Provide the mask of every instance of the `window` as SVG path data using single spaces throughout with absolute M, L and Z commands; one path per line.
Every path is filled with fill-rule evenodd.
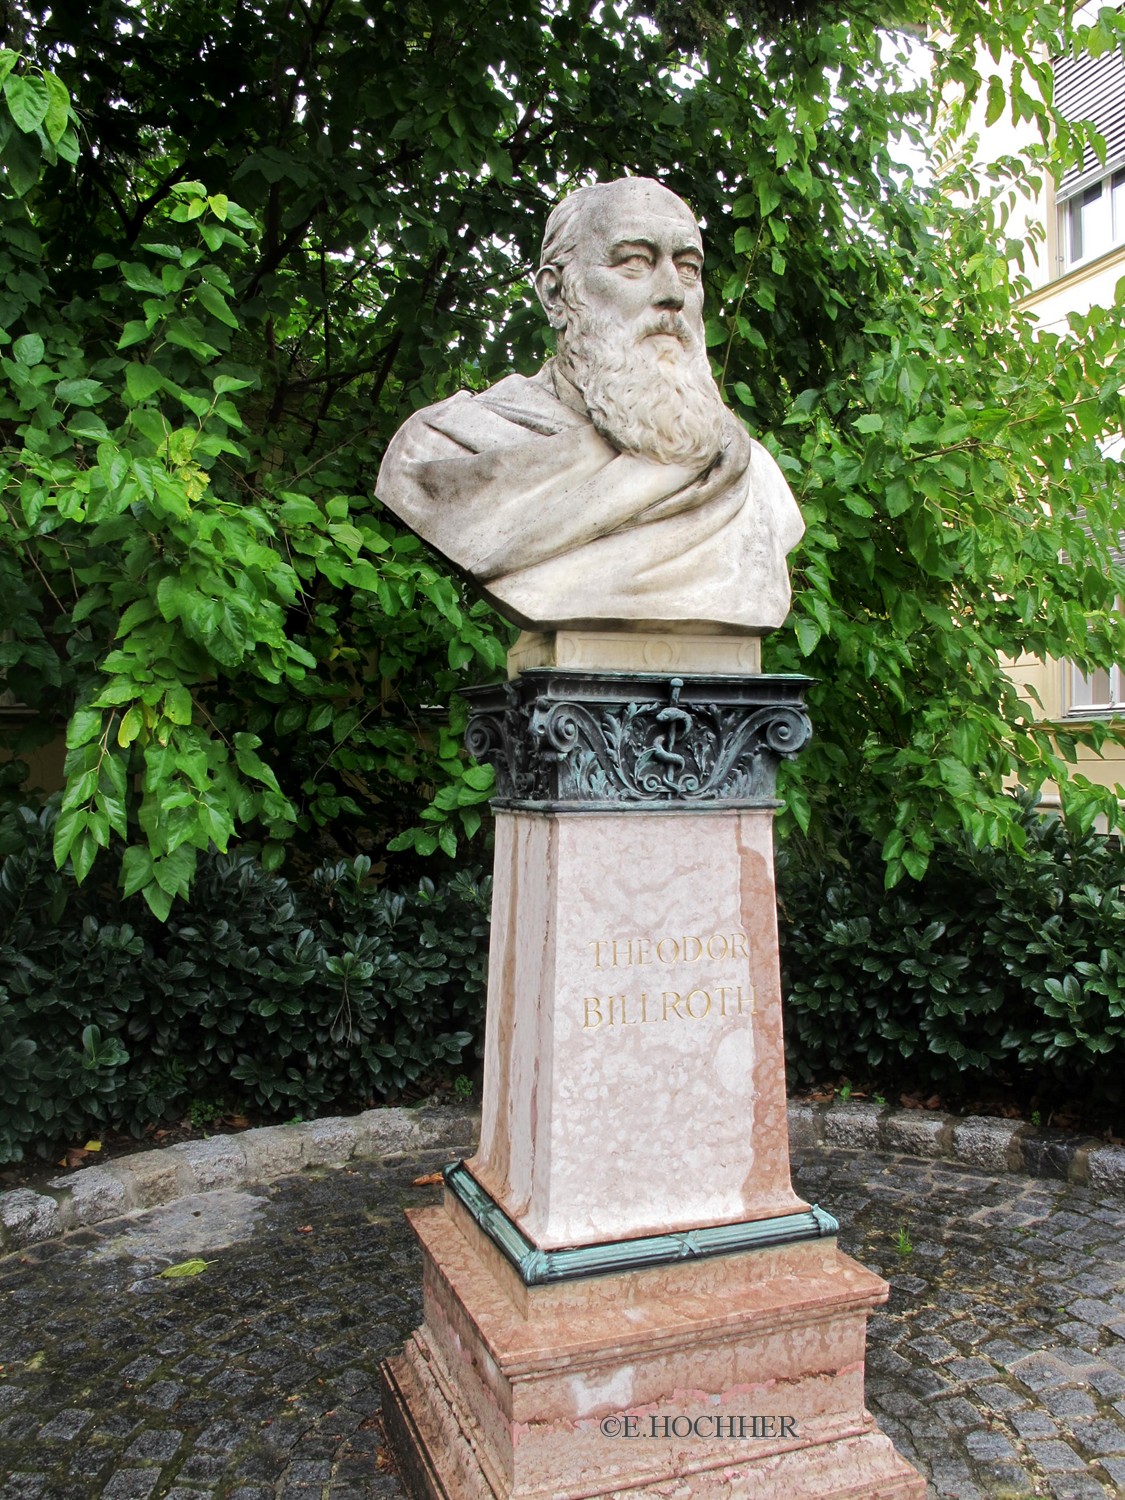
M 1100 255 L 1116 245 L 1125 243 L 1125 171 L 1120 171 L 1079 191 L 1060 205 L 1060 246 L 1063 269 L 1068 269 Z
M 1125 710 L 1125 669 L 1117 665 L 1107 669 L 1098 669 L 1087 676 L 1075 663 L 1066 663 L 1066 669 L 1069 677 L 1067 711 L 1070 715 L 1082 717 Z
M 1064 713 L 1070 716 L 1086 718 L 1125 714 L 1125 662 L 1114 664 L 1107 668 L 1097 668 L 1086 674 L 1074 661 L 1064 661 L 1062 665 L 1063 675 L 1062 692 Z M 1125 597 L 1117 596 L 1113 612 L 1119 616 L 1125 613 Z M 1125 565 L 1125 553 L 1116 549 L 1112 558 L 1118 566 Z

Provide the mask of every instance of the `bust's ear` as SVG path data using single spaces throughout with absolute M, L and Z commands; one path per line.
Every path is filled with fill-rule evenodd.
M 560 273 L 556 266 L 547 263 L 539 269 L 535 277 L 535 288 L 540 301 L 546 313 L 551 327 L 557 330 L 565 329 L 567 319 L 567 310 L 562 294 Z

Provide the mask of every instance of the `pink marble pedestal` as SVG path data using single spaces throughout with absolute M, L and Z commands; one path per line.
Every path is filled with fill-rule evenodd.
M 499 810 L 496 821 L 495 878 L 481 1144 L 468 1169 L 530 1240 L 543 1247 L 572 1246 L 780 1215 L 805 1207 L 790 1185 L 772 850 L 772 809 L 722 811 L 545 813 Z
M 482 1130 L 479 1153 L 449 1179 L 443 1206 L 410 1215 L 424 1252 L 424 1324 L 384 1371 L 384 1421 L 409 1492 L 417 1500 L 572 1500 L 597 1496 L 767 1500 L 922 1499 L 926 1486 L 875 1426 L 862 1400 L 866 1315 L 887 1296 L 886 1284 L 837 1250 L 831 1220 L 811 1212 L 790 1186 L 772 849 L 772 802 L 627 808 L 512 802 L 498 808 Z
M 577 1500 L 581 1497 L 634 1496 L 665 1500 L 851 1500 L 898 1497 L 922 1500 L 926 1486 L 877 1429 L 862 1400 L 866 1313 L 886 1297 L 886 1284 L 824 1240 L 529 1289 L 471 1221 L 449 1199 L 443 1207 L 411 1215 L 425 1254 L 425 1323 L 384 1371 L 384 1421 L 409 1494 L 422 1500 Z

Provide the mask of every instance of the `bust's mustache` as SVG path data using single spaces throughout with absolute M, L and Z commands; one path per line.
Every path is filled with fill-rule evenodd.
M 635 342 L 639 343 L 647 338 L 655 336 L 669 336 L 677 339 L 688 352 L 694 348 L 696 341 L 695 335 L 688 321 L 682 314 L 668 311 L 646 319 L 635 335 Z

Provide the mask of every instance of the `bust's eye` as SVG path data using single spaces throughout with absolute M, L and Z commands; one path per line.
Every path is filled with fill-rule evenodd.
M 683 261 L 679 263 L 678 269 L 682 279 L 688 282 L 698 282 L 701 277 L 702 267 L 698 262 L 692 261 Z
M 616 265 L 630 270 L 643 271 L 651 268 L 651 258 L 642 251 L 635 251 L 622 256 L 616 261 Z

